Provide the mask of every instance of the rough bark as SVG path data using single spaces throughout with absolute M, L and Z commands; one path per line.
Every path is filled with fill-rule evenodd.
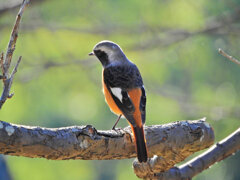
M 179 167 L 175 167 L 170 169 L 167 171 L 162 173 L 158 173 L 144 178 L 149 179 L 170 180 L 186 180 L 190 179 L 204 170 L 208 168 L 212 165 L 232 155 L 238 151 L 240 150 L 240 128 L 234 132 L 230 135 L 218 143 L 217 143 L 205 152 L 188 162 L 184 164 Z
M 31 158 L 39 157 L 56 160 L 75 159 L 95 160 L 118 159 L 123 159 L 136 157 L 135 147 L 131 133 L 131 131 L 129 127 L 115 131 L 112 130 L 104 131 L 97 130 L 90 125 L 84 126 L 77 126 L 61 128 L 45 128 L 16 125 L 1 121 L 0 126 L 0 153 L 5 154 L 18 156 L 33 157 Z M 164 125 L 146 126 L 145 128 L 149 157 L 156 155 L 161 156 L 173 164 L 180 162 L 188 156 L 195 152 L 208 147 L 213 144 L 214 138 L 214 133 L 211 127 L 203 120 L 196 120 L 194 121 L 184 121 L 172 123 Z
M 172 149 L 172 153 L 164 156 L 160 154 L 156 154 L 150 159 L 149 159 L 147 163 L 139 163 L 136 159 L 133 163 L 133 166 L 135 174 L 140 178 L 147 179 L 153 179 L 157 178 L 156 174 L 160 172 L 163 172 L 171 168 L 177 163 L 181 162 L 187 157 L 193 153 L 198 151 L 189 146 L 187 151 L 186 152 L 184 148 L 182 152 L 181 149 Z M 184 137 L 179 132 L 172 136 L 177 136 L 176 142 L 180 144 L 181 144 Z M 211 127 L 206 123 L 204 124 L 212 131 L 213 131 Z M 200 148 L 205 148 L 207 147 L 202 144 L 198 145 L 202 147 Z M 199 140 L 202 142 L 204 137 L 203 135 Z M 199 133 L 202 129 L 198 129 Z M 213 135 L 211 138 L 214 139 Z M 197 130 L 194 132 L 197 133 Z M 169 151 L 169 149 L 166 150 Z

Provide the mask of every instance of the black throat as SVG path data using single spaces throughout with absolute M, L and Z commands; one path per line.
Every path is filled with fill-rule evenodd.
M 106 53 L 106 52 L 99 50 L 94 50 L 94 53 L 100 61 L 104 67 L 108 65 L 109 63 L 109 59 L 107 54 Z

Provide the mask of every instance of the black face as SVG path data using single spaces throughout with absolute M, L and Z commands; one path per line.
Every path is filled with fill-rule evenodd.
M 101 62 L 103 66 L 105 66 L 109 64 L 109 60 L 108 56 L 104 51 L 98 50 L 94 50 L 94 53 Z

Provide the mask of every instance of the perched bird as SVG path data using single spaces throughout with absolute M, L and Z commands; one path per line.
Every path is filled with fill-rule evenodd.
M 135 140 L 138 160 L 140 162 L 146 162 L 148 157 L 147 153 L 146 142 L 144 134 L 143 126 L 145 123 L 145 116 L 146 96 L 141 75 L 136 65 L 129 60 L 125 55 L 119 45 L 116 44 L 110 41 L 102 41 L 94 46 L 93 52 L 89 53 L 89 55 L 94 55 L 98 58 L 101 63 L 103 67 L 102 78 L 103 92 L 105 96 L 105 99 L 111 110 L 113 112 L 119 116 L 116 122 L 113 127 L 114 129 L 122 115 L 127 119 L 132 129 Z

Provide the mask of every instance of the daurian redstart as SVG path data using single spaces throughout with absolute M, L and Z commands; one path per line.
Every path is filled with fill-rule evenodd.
M 140 162 L 146 162 L 148 157 L 147 153 L 146 142 L 144 134 L 143 126 L 145 123 L 145 118 L 146 96 L 144 87 L 141 75 L 136 65 L 129 60 L 125 55 L 119 45 L 116 44 L 110 41 L 102 41 L 94 46 L 93 52 L 89 53 L 89 55 L 95 55 L 100 61 L 103 67 L 102 76 L 102 84 L 106 102 L 111 110 L 113 112 L 119 116 L 113 128 L 114 129 L 119 120 L 122 115 L 127 119 L 132 129 L 135 140 L 138 160 Z

